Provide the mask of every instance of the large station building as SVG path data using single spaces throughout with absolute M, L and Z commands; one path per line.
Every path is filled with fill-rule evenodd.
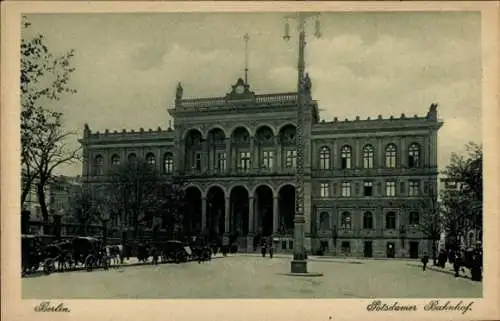
M 293 226 L 295 195 L 296 140 L 298 95 L 294 92 L 259 95 L 254 93 L 243 79 L 238 79 L 226 96 L 188 99 L 184 97 L 182 85 L 178 85 L 174 105 L 168 110 L 174 123 L 169 129 L 92 132 L 86 124 L 82 141 L 84 155 L 83 178 L 91 185 L 103 184 L 108 168 L 140 156 L 168 177 L 181 176 L 187 181 L 186 194 L 195 208 L 193 222 L 199 230 L 218 234 L 237 233 L 240 247 L 251 249 L 257 238 L 272 235 L 278 242 L 276 251 L 290 251 L 293 247 Z M 369 119 L 320 120 L 317 102 L 310 96 L 311 83 L 308 77 L 306 111 L 304 124 L 306 249 L 313 252 L 321 248 L 328 254 L 382 257 L 417 257 L 431 252 L 431 242 L 419 227 L 422 215 L 435 200 L 437 188 L 437 134 L 443 123 L 438 119 L 437 105 L 433 104 L 420 115 Z

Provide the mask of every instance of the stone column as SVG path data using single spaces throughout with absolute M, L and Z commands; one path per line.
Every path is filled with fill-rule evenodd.
M 249 206 L 249 211 L 248 213 L 249 217 L 248 224 L 247 245 L 247 252 L 253 252 L 254 250 L 253 244 L 255 233 L 255 224 L 254 220 L 255 214 L 255 210 L 254 205 L 255 199 L 253 196 L 249 196 L 248 200 Z
M 360 165 L 360 161 L 361 159 L 360 155 L 362 155 L 359 144 L 359 139 L 356 139 L 355 144 L 355 148 L 352 152 L 352 156 L 354 159 L 354 161 L 353 168 L 357 169 L 361 167 Z
M 208 169 L 208 141 L 206 140 L 205 139 L 202 143 L 201 161 L 202 163 L 201 170 L 202 172 L 206 172 Z
M 255 232 L 255 211 L 254 204 L 255 200 L 253 196 L 249 196 L 248 200 L 249 204 L 249 211 L 248 213 L 249 217 L 248 224 L 248 228 L 249 234 L 254 234 Z
M 437 167 L 437 160 L 438 156 L 437 145 L 438 144 L 437 139 L 437 130 L 432 130 L 431 133 L 429 141 L 430 145 L 430 161 L 429 165 L 432 167 Z
M 207 215 L 206 211 L 207 207 L 207 201 L 206 197 L 202 197 L 202 201 L 201 208 L 202 206 L 201 213 L 201 217 L 202 215 L 201 221 L 201 225 L 202 233 L 205 233 L 207 229 Z
M 226 173 L 230 173 L 232 169 L 231 144 L 231 140 L 230 138 L 226 138 L 225 140 L 226 146 Z
M 180 140 L 178 146 L 177 145 L 176 162 L 176 170 L 181 171 L 181 172 L 185 171 L 186 162 L 185 147 L 185 140 Z
M 279 208 L 278 204 L 279 199 L 278 196 L 274 196 L 273 199 L 273 233 L 277 233 L 279 228 Z
M 257 157 L 258 153 L 255 152 L 255 139 L 254 137 L 250 137 L 250 171 L 254 171 L 252 170 L 257 168 L 258 161 L 257 163 Z
M 225 210 L 224 214 L 225 224 L 225 230 L 224 234 L 227 234 L 231 232 L 230 227 L 230 215 L 231 217 L 230 208 L 230 199 L 231 198 L 227 197 L 225 199 Z
M 279 136 L 275 136 L 274 139 L 276 151 L 276 157 L 274 165 L 275 170 L 274 171 L 279 173 L 281 170 L 281 166 L 282 162 L 281 157 L 281 147 L 280 140 Z
M 385 162 L 384 149 L 382 145 L 383 145 L 381 137 L 377 137 L 377 153 L 376 157 L 377 161 L 376 167 L 381 168 L 385 168 Z

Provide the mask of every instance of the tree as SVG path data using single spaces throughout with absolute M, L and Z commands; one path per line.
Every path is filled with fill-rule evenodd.
M 457 239 L 464 238 L 470 229 L 474 229 L 482 231 L 482 200 L 483 196 L 482 173 L 482 162 L 483 158 L 481 145 L 470 142 L 464 147 L 468 155 L 463 155 L 453 154 L 449 164 L 443 173 L 450 186 L 445 187 L 442 198 L 444 213 L 443 225 L 448 235 Z
M 155 168 L 141 159 L 130 162 L 126 162 L 118 166 L 110 172 L 110 198 L 115 202 L 116 208 L 120 210 L 123 224 L 125 220 L 132 223 L 133 229 L 134 239 L 137 235 L 140 225 L 149 221 L 163 206 L 163 202 L 160 193 L 163 183 L 161 176 Z
M 83 188 L 74 198 L 74 203 L 75 217 L 78 222 L 80 226 L 80 233 L 87 235 L 87 231 L 89 224 L 95 221 L 96 217 L 96 211 L 92 194 L 87 188 Z
M 182 178 L 174 178 L 170 181 L 166 181 L 163 183 L 161 196 L 163 201 L 158 216 L 161 217 L 163 227 L 167 229 L 168 236 L 172 236 L 178 226 L 182 227 L 184 232 L 184 224 L 187 205 L 184 192 L 185 182 Z
M 440 239 L 443 226 L 441 208 L 436 197 L 433 189 L 431 189 L 431 195 L 428 200 L 421 201 L 421 216 L 418 223 L 417 228 L 421 232 L 426 236 L 432 241 L 432 257 L 435 265 L 436 264 L 437 252 L 437 243 Z
M 21 92 L 21 154 L 22 182 L 21 205 L 23 205 L 29 192 L 35 183 L 44 221 L 48 221 L 48 212 L 45 197 L 45 188 L 52 178 L 54 169 L 61 165 L 77 159 L 78 149 L 67 152 L 65 141 L 71 134 L 64 130 L 62 124 L 62 114 L 48 109 L 46 105 L 58 100 L 65 94 L 77 92 L 68 85 L 70 76 L 75 70 L 70 63 L 75 52 L 72 50 L 57 56 L 50 52 L 42 35 L 30 35 L 30 29 L 31 23 L 23 16 L 23 33 L 20 50 L 21 62 L 20 86 Z

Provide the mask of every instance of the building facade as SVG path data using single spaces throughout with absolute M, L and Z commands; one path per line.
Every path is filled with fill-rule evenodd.
M 175 104 L 168 110 L 175 124 L 167 129 L 95 133 L 86 125 L 81 141 L 84 153 L 83 177 L 88 184 L 97 185 L 105 183 L 107 170 L 125 160 L 141 157 L 162 172 L 167 178 L 177 174 L 187 179 L 186 196 L 197 209 L 196 226 L 200 231 L 220 235 L 231 233 L 238 236 L 239 245 L 251 251 L 261 237 L 272 235 L 280 252 L 293 250 L 293 220 L 295 208 L 296 121 L 298 97 L 296 92 L 259 95 L 254 93 L 242 79 L 238 79 L 229 93 L 222 97 L 185 99 L 181 84 L 177 88 Z M 425 252 L 430 253 L 430 242 L 419 228 L 420 214 L 436 195 L 437 185 L 437 133 L 443 122 L 438 120 L 437 105 L 431 105 L 424 116 L 406 116 L 371 119 L 320 121 L 317 102 L 310 95 L 311 83 L 309 79 L 304 130 L 305 152 L 305 187 L 306 249 L 310 252 L 322 251 L 329 254 L 375 257 L 417 257 Z

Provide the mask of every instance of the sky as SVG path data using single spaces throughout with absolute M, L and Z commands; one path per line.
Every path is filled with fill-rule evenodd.
M 182 81 L 185 98 L 224 96 L 239 77 L 244 77 L 245 55 L 244 34 L 249 33 L 249 85 L 257 94 L 296 91 L 297 42 L 295 21 L 290 21 L 291 41 L 283 41 L 285 15 L 281 13 L 122 13 L 118 14 L 33 14 L 28 16 L 32 32 L 43 34 L 50 50 L 58 54 L 74 48 L 76 54 L 72 62 L 75 69 L 70 84 L 78 93 L 65 96 L 50 108 L 63 112 L 66 129 L 78 132 L 70 145 L 78 147 L 77 138 L 82 136 L 84 123 L 88 123 L 92 131 L 168 127 L 169 119 L 167 109 L 172 107 L 177 83 Z M 404 12 L 392 13 L 332 12 L 320 14 L 322 38 L 314 38 L 314 20 L 308 21 L 307 28 L 306 66 L 313 83 L 313 98 L 318 101 L 321 119 L 366 117 L 412 115 L 425 115 L 431 102 L 438 102 L 439 117 L 445 122 L 438 135 L 438 165 L 444 168 L 453 152 L 461 153 L 469 140 L 481 143 L 481 24 L 479 12 Z M 75 175 L 81 174 L 81 164 L 60 167 L 58 174 Z

